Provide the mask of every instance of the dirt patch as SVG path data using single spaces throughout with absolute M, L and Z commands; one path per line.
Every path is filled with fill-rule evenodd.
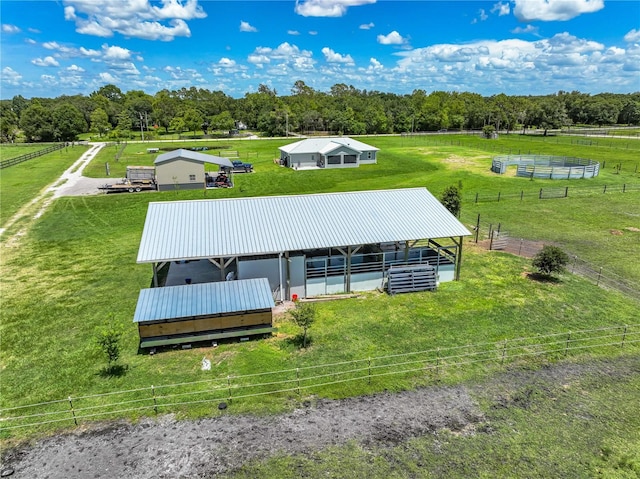
M 622 236 L 623 234 L 624 233 L 620 230 L 616 229 L 611 229 L 610 232 L 610 234 L 618 236 Z
M 625 230 L 633 232 L 640 232 L 640 228 L 632 227 L 626 227 Z
M 485 417 L 473 397 L 487 401 L 495 407 L 529 408 L 539 392 L 571 387 L 572 381 L 588 379 L 597 383 L 602 376 L 615 379 L 640 374 L 640 356 L 580 364 L 568 363 L 544 367 L 538 370 L 514 370 L 482 382 L 452 387 L 430 387 L 395 394 L 385 393 L 342 400 L 305 401 L 302 407 L 285 414 L 262 417 L 245 415 L 228 415 L 194 421 L 178 421 L 171 414 L 144 420 L 135 425 L 123 422 L 116 422 L 41 440 L 34 444 L 4 451 L 2 468 L 15 470 L 12 477 L 33 479 L 59 477 L 70 479 L 126 477 L 134 479 L 210 477 L 237 469 L 249 460 L 259 460 L 279 454 L 311 454 L 329 446 L 338 446 L 354 440 L 369 449 L 393 446 L 413 438 L 447 430 L 460 434 L 478 434 L 487 430 Z

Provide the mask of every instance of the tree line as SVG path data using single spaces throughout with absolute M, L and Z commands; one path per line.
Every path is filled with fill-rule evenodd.
M 103 139 L 120 139 L 140 135 L 150 139 L 169 133 L 202 132 L 206 135 L 213 132 L 245 128 L 270 136 L 284 136 L 291 132 L 310 134 L 317 132 L 351 135 L 493 128 L 504 131 L 533 128 L 547 130 L 573 125 L 604 126 L 618 124 L 640 124 L 640 92 L 625 94 L 602 93 L 594 95 L 573 91 L 541 96 L 510 96 L 503 94 L 484 97 L 476 93 L 414 90 L 410 95 L 361 90 L 342 83 L 335 84 L 328 92 L 317 91 L 298 79 L 288 95 L 278 95 L 276 90 L 261 84 L 256 91 L 235 99 L 222 92 L 193 87 L 176 90 L 161 90 L 152 96 L 138 89 L 124 92 L 111 83 L 87 95 L 81 95 L 26 99 L 20 95 L 0 102 L 0 141 L 12 142 L 19 138 L 28 142 L 47 141 L 72 141 L 85 132 Z

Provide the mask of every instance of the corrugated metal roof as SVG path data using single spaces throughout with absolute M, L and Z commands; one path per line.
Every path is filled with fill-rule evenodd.
M 380 149 L 348 137 L 323 137 L 321 138 L 312 138 L 299 141 L 279 148 L 286 153 L 304 154 L 311 153 L 317 153 L 322 151 L 326 151 L 328 147 L 330 152 L 334 146 L 337 147 L 341 145 L 345 145 L 359 152 L 366 151 L 378 151 Z
M 184 318 L 267 309 L 274 307 L 274 302 L 269 284 L 266 278 L 244 280 L 163 287 L 161 288 L 141 289 L 133 321 L 137 323 L 148 321 L 154 321 L 178 318 Z
M 196 162 L 217 164 L 222 166 L 233 167 L 232 163 L 228 158 L 215 156 L 201 153 L 185 149 L 178 149 L 158 155 L 153 164 L 159 164 L 174 160 L 179 158 L 191 160 Z
M 466 236 L 472 234 L 425 188 L 406 189 L 229 199 L 164 202 L 154 202 L 149 204 L 137 259 L 138 263 L 156 262 L 174 260 L 239 256 L 276 253 L 299 250 L 458 236 Z

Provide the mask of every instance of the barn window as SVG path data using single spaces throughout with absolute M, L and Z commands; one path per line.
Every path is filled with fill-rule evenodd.
M 196 175 L 194 174 L 190 174 L 189 176 L 189 180 L 192 181 L 196 181 Z
M 334 165 L 341 164 L 341 157 L 339 156 L 333 155 L 327 157 L 327 163 L 330 164 Z
M 356 155 L 345 155 L 344 158 L 344 163 L 347 164 L 356 164 L 357 162 L 357 160 Z

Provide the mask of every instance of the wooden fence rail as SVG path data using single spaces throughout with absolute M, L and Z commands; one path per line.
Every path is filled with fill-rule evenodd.
M 52 152 L 57 151 L 65 147 L 65 143 L 59 143 L 37 151 L 24 154 L 17 157 L 5 160 L 0 162 L 0 170 L 26 161 L 34 158 L 39 157 Z
M 178 384 L 154 385 L 137 389 L 82 396 L 72 396 L 52 401 L 0 409 L 0 431 L 9 436 L 12 430 L 26 428 L 36 430 L 57 425 L 61 427 L 74 426 L 93 420 L 114 419 L 133 414 L 139 416 L 188 410 L 192 408 L 210 404 L 226 407 L 227 403 L 258 397 L 280 395 L 291 398 L 330 390 L 333 385 L 353 383 L 350 387 L 353 394 L 363 394 L 369 391 L 373 382 L 378 382 L 378 387 L 384 387 L 386 378 L 396 377 L 433 379 L 453 368 L 469 368 L 473 365 L 502 365 L 523 359 L 542 356 L 552 361 L 564 358 L 571 353 L 588 351 L 603 352 L 613 349 L 640 348 L 640 324 L 632 324 L 509 339 L 461 346 L 446 346 L 433 349 L 339 362 L 235 376 L 231 375 Z

